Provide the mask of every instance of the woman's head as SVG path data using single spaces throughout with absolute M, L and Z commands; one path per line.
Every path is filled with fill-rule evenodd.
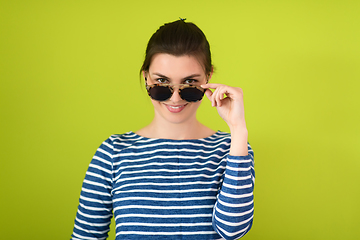
M 195 24 L 182 20 L 178 20 L 173 22 L 165 24 L 158 29 L 152 36 L 149 41 L 147 46 L 145 59 L 142 66 L 141 71 L 146 72 L 148 71 L 152 60 L 154 56 L 159 53 L 164 53 L 176 56 L 182 56 L 186 55 L 195 57 L 203 67 L 205 74 L 209 76 L 212 72 L 212 66 L 210 48 L 209 44 L 204 34 Z

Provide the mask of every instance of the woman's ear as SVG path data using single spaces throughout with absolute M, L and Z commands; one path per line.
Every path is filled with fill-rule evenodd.
M 146 76 L 147 72 L 146 71 L 142 71 L 142 74 L 145 80 L 145 83 L 147 81 L 147 77 Z
M 211 70 L 209 74 L 207 80 L 207 84 L 209 82 L 213 74 L 214 68 L 212 65 Z

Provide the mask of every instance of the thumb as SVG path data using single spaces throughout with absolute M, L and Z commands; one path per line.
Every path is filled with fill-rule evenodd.
M 213 93 L 210 89 L 206 89 L 205 94 L 210 101 L 211 101 L 211 97 Z

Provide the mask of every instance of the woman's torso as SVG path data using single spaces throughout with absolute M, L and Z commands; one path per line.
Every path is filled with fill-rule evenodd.
M 132 132 L 120 135 L 113 135 L 113 187 L 112 191 L 113 209 L 116 225 L 116 231 L 117 239 L 222 239 L 212 228 L 212 212 L 221 183 L 226 164 L 225 158 L 229 151 L 230 143 L 230 134 L 218 132 L 207 138 L 192 140 L 179 140 L 153 139 L 142 137 Z

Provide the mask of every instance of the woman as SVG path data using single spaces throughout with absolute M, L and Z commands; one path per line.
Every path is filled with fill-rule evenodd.
M 111 218 L 114 214 L 116 225 L 116 239 L 237 239 L 245 235 L 252 227 L 253 211 L 254 166 L 253 152 L 247 142 L 247 131 L 245 123 L 242 89 L 209 82 L 213 72 L 209 45 L 203 32 L 193 23 L 187 23 L 183 19 L 161 26 L 152 36 L 147 46 L 146 55 L 141 71 L 155 112 L 153 121 L 147 126 L 137 131 L 111 136 L 99 147 L 88 169 L 83 185 L 72 239 L 106 239 Z M 216 132 L 200 123 L 196 118 L 196 113 L 204 93 L 230 128 L 231 135 L 220 131 Z

